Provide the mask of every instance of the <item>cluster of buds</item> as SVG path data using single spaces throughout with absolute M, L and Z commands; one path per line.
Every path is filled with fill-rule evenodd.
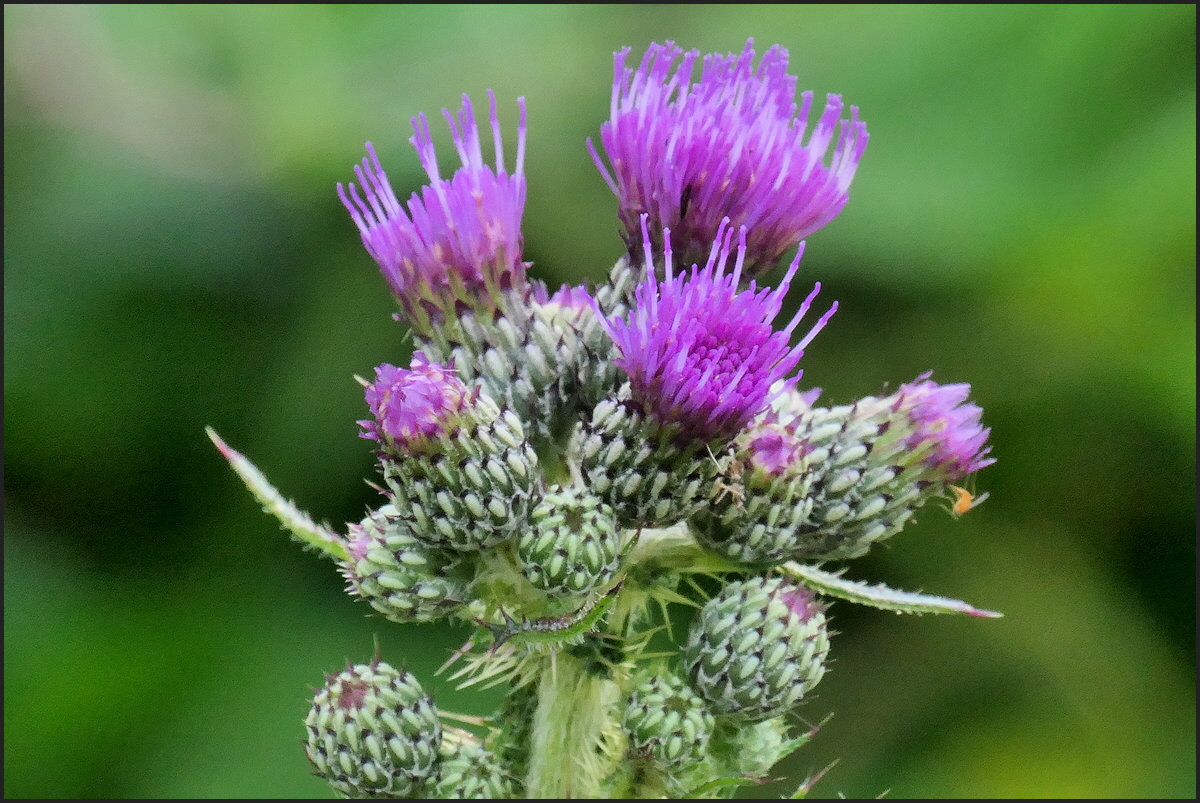
M 824 675 L 831 640 L 827 612 L 834 597 L 895 610 L 991 614 L 960 602 L 850 582 L 836 566 L 900 531 L 922 504 L 965 492 L 957 485 L 993 460 L 967 385 L 936 385 L 926 373 L 889 395 L 829 408 L 815 405 L 819 391 L 799 389 L 803 353 L 835 312 L 836 302 L 810 319 L 821 285 L 815 284 L 790 316 L 781 316 L 809 236 L 839 214 L 869 137 L 856 109 L 830 94 L 818 115 L 809 91 L 798 101 L 785 50 L 773 46 L 758 59 L 750 41 L 740 53 L 702 56 L 669 43 L 652 45 L 638 67 L 626 66 L 627 49 L 616 54 L 611 113 L 590 153 L 617 200 L 625 248 L 604 283 L 551 290 L 529 275 L 522 249 L 526 118 L 522 99 L 513 171 L 506 167 L 495 97 L 489 94 L 494 163 L 486 161 L 472 104 L 446 115 L 461 166 L 443 179 L 426 117 L 413 119 L 413 145 L 431 182 L 401 205 L 372 149 L 340 196 L 388 283 L 415 344 L 409 367 L 381 364 L 364 384 L 368 416 L 358 423 L 379 457 L 381 503 L 342 533 L 317 524 L 281 496 L 246 459 L 209 433 L 260 501 L 299 539 L 335 560 L 351 594 L 397 623 L 446 619 L 470 629 L 469 639 L 444 667 L 461 689 L 480 682 L 508 684 L 504 706 L 489 716 L 442 713 L 412 675 L 376 659 L 327 678 L 306 719 L 306 755 L 338 794 L 359 797 L 628 797 L 725 795 L 739 784 L 757 782 L 807 737 L 793 734 L 792 717 Z M 692 606 L 691 628 L 679 642 L 671 635 L 671 605 Z

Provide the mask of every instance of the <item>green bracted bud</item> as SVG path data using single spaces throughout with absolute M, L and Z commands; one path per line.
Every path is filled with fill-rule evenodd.
M 797 550 L 797 534 L 808 524 L 813 505 L 807 494 L 810 482 L 802 468 L 807 465 L 804 461 L 784 462 L 764 460 L 764 456 L 773 456 L 797 445 L 787 430 L 768 420 L 757 422 L 736 439 L 733 451 L 724 453 L 717 461 L 720 472 L 712 486 L 709 504 L 698 509 L 688 522 L 690 530 L 700 545 L 729 560 L 752 565 L 772 565 L 791 558 Z
M 888 407 L 870 396 L 854 405 L 823 409 L 806 405 L 801 394 L 792 393 L 786 413 L 763 416 L 737 438 L 734 455 L 721 460 L 722 474 L 714 485 L 711 505 L 698 511 L 688 522 L 699 544 L 728 559 L 752 565 L 772 565 L 788 560 L 815 562 L 858 557 L 867 552 L 872 544 L 899 531 L 922 502 L 922 484 L 916 470 L 905 470 L 904 462 L 913 463 L 889 421 Z
M 752 723 L 726 720 L 717 727 L 710 742 L 710 753 L 723 776 L 751 779 L 765 779 L 774 766 L 804 743 L 804 738 L 794 738 L 789 735 L 786 717 L 780 716 Z
M 451 754 L 442 756 L 434 782 L 429 786 L 429 796 L 433 799 L 507 799 L 512 797 L 513 791 L 512 784 L 491 752 L 481 745 L 468 743 L 459 743 Z
M 504 542 L 527 528 L 530 497 L 540 482 L 536 454 L 526 439 L 522 422 L 511 410 L 499 408 L 487 395 L 481 394 L 473 401 L 469 420 L 435 441 L 426 441 L 424 453 L 384 461 L 384 477 L 390 491 L 390 501 L 413 534 L 428 545 L 464 552 L 475 552 Z
M 612 343 L 597 322 L 591 297 L 583 287 L 566 287 L 549 296 L 540 284 L 520 306 L 510 304 L 504 315 L 480 321 L 474 313 L 467 312 L 437 334 L 438 340 L 417 344 L 438 361 L 454 365 L 461 380 L 478 386 L 520 417 L 532 438 L 551 438 L 563 424 L 576 418 L 579 410 L 590 410 L 599 399 L 617 385 L 618 370 L 611 360 Z
M 629 750 L 634 756 L 648 758 L 667 771 L 680 771 L 703 760 L 715 723 L 713 715 L 706 707 L 704 701 L 675 672 L 666 671 L 646 677 L 634 687 L 623 716 L 622 724 L 629 740 Z
M 540 389 L 536 395 L 543 405 L 539 420 L 549 423 L 554 430 L 566 422 L 576 420 L 581 412 L 589 411 L 604 397 L 620 385 L 619 370 L 612 360 L 614 349 L 612 341 L 600 325 L 591 296 L 584 287 L 564 286 L 545 302 L 534 304 L 529 338 L 524 349 L 524 370 L 529 372 L 529 383 Z
M 426 333 L 414 332 L 414 346 L 435 362 L 453 364 L 460 379 L 467 385 L 483 387 L 493 398 L 507 403 L 511 380 L 520 358 L 520 345 L 527 340 L 531 316 L 528 300 L 510 295 L 493 311 L 479 311 L 460 309 L 454 317 L 446 319 L 441 326 Z
M 815 396 L 790 391 L 777 398 L 774 410 L 795 443 L 793 464 L 777 473 L 804 476 L 806 503 L 811 505 L 806 523 L 785 529 L 793 535 L 791 558 L 812 562 L 855 558 L 868 552 L 872 545 L 899 532 L 921 506 L 952 491 L 957 495 L 953 511 L 961 514 L 979 500 L 950 484 L 994 462 L 985 444 L 989 431 L 979 424 L 980 408 L 967 402 L 968 385 L 939 385 L 928 380 L 926 373 L 884 398 L 866 397 L 851 405 L 828 408 L 812 407 Z M 785 533 L 775 533 L 775 542 L 786 542 Z M 747 530 L 744 521 L 729 529 Z
M 342 572 L 347 580 L 347 591 L 367 601 L 377 611 L 394 622 L 427 621 L 451 615 L 465 603 L 468 578 L 461 556 L 431 547 L 420 541 L 400 522 L 395 506 L 385 505 L 357 525 L 351 525 L 347 547 L 351 557 L 342 564 Z
M 481 319 L 471 312 L 464 312 L 454 322 L 436 334 L 443 342 L 419 344 L 443 362 L 452 363 L 461 379 L 468 384 L 480 387 L 503 406 L 514 411 L 523 422 L 534 430 L 542 430 L 555 406 L 545 398 L 557 378 L 554 364 L 546 365 L 544 358 L 531 364 L 527 349 L 533 335 L 535 301 L 529 298 L 519 306 L 511 305 L 503 315 Z
M 729 584 L 701 608 L 691 626 L 683 654 L 690 684 L 714 713 L 754 721 L 781 715 L 797 703 L 822 678 L 829 645 L 823 606 L 817 604 L 809 590 L 782 577 L 757 577 Z
M 531 584 L 548 595 L 578 598 L 606 585 L 612 580 L 619 566 L 621 535 L 613 509 L 584 488 L 554 488 L 534 506 L 530 516 L 530 525 L 519 537 L 516 554 L 518 567 Z
M 795 420 L 795 434 L 804 444 L 801 471 L 806 473 L 808 501 L 812 506 L 808 521 L 796 528 L 792 557 L 805 562 L 850 559 L 865 555 L 872 545 L 899 532 L 925 500 L 922 491 L 926 484 L 904 444 L 902 427 L 893 425 L 886 402 L 869 396 L 856 403 L 832 408 L 811 408 Z
M 398 671 L 382 661 L 376 660 L 369 664 L 356 665 L 335 676 L 328 676 L 325 685 L 317 691 L 305 723 L 307 734 L 305 750 L 318 775 L 327 779 L 337 793 L 347 797 L 408 797 L 418 795 L 436 771 L 442 734 L 441 725 L 432 702 L 412 675 L 404 670 Z
M 622 527 L 666 527 L 685 519 L 707 501 L 705 497 L 718 468 L 702 443 L 675 443 L 672 429 L 661 425 L 639 412 L 628 398 L 628 383 L 617 396 L 603 400 L 595 407 L 590 421 L 579 425 L 570 447 L 579 464 L 590 489 L 612 506 Z
M 921 466 L 925 451 L 913 451 L 905 444 L 912 427 L 895 418 L 889 401 L 868 396 L 849 406 L 801 409 L 792 424 L 795 435 L 804 443 L 800 470 L 806 474 L 808 501 L 812 506 L 808 521 L 796 528 L 792 558 L 811 562 L 857 558 L 867 553 L 872 545 L 899 532 L 931 495 L 925 491 L 930 483 Z

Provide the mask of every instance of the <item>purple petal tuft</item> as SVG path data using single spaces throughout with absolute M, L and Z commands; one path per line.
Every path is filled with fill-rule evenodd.
M 916 429 L 908 438 L 908 445 L 910 449 L 931 448 L 930 454 L 925 458 L 926 464 L 946 472 L 948 482 L 955 482 L 995 462 L 989 455 L 992 447 L 985 446 L 990 430 L 981 426 L 980 420 L 982 409 L 966 401 L 971 389 L 969 384 L 940 385 L 930 380 L 928 371 L 912 382 L 901 386 L 895 395 L 895 408 L 908 414 Z
M 745 228 L 740 229 L 736 256 L 730 265 L 733 228 L 727 219 L 721 223 L 704 268 L 694 265 L 689 273 L 673 274 L 669 232 L 662 233 L 666 247 L 665 278 L 660 282 L 648 264 L 649 276 L 635 291 L 635 306 L 627 318 L 606 319 L 603 325 L 621 353 L 615 362 L 629 377 L 633 398 L 663 424 L 679 425 L 684 440 L 731 439 L 800 375 L 788 378 L 803 354 L 803 349 L 836 308 L 836 303 L 798 345 L 789 346 L 790 336 L 820 290 L 818 285 L 783 331 L 776 331 L 772 325 L 799 264 L 799 252 L 778 289 L 757 288 L 754 282 L 739 292 L 748 235 Z M 644 237 L 648 251 L 650 236 L 643 219 Z
M 354 170 L 359 184 L 338 185 L 338 194 L 361 232 L 365 248 L 377 262 L 402 308 L 406 322 L 424 329 L 462 306 L 488 305 L 493 293 L 525 285 L 525 265 L 521 260 L 522 243 L 521 226 L 526 190 L 523 168 L 526 130 L 524 99 L 519 99 L 520 119 L 515 170 L 510 175 L 505 167 L 494 95 L 489 91 L 491 124 L 495 153 L 495 170 L 484 162 L 479 131 L 469 98 L 465 95 L 457 118 L 445 111 L 461 166 L 449 180 L 441 178 L 427 118 L 422 114 L 411 120 L 415 133 L 410 139 L 432 183 L 412 195 L 405 208 L 398 202 L 371 144 L 367 144 L 368 157 Z
M 610 119 L 601 126 L 600 139 L 612 169 L 606 166 L 589 139 L 588 145 L 596 165 L 618 199 L 629 253 L 635 256 L 639 243 L 639 217 L 646 212 L 655 232 L 665 228 L 674 232 L 674 244 L 686 258 L 701 258 L 724 218 L 748 229 L 746 271 L 751 276 L 763 273 L 789 248 L 836 217 L 847 202 L 849 187 L 869 138 L 855 106 L 845 121 L 841 96 L 830 94 L 810 130 L 813 92 L 804 92 L 799 110 L 796 104 L 796 78 L 787 74 L 788 51 L 778 45 L 767 50 L 755 68 L 753 40 L 748 40 L 742 54 L 705 55 L 699 80 L 691 79 L 700 52 L 684 51 L 671 42 L 651 45 L 637 70 L 624 66 L 629 48 L 616 52 Z

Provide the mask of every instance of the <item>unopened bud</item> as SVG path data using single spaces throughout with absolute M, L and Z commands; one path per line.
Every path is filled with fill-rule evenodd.
M 517 562 L 523 573 L 536 588 L 550 595 L 580 596 L 606 585 L 617 571 L 621 539 L 615 515 L 611 507 L 584 489 L 570 487 L 549 491 L 535 506 L 531 514 L 530 526 L 520 535 L 517 550 Z
M 410 672 L 397 670 L 377 659 L 370 664 L 356 665 L 337 675 L 328 677 L 325 686 L 317 691 L 305 723 L 307 734 L 305 749 L 318 774 L 328 780 L 336 792 L 348 797 L 404 797 L 417 795 L 435 772 L 442 731 L 433 703 Z
M 829 645 L 823 606 L 818 604 L 809 590 L 780 577 L 759 577 L 731 583 L 703 606 L 692 623 L 683 656 L 690 683 L 715 714 L 732 715 L 745 720 L 761 720 L 783 713 L 796 704 L 822 678 Z
M 398 622 L 426 621 L 450 615 L 466 601 L 466 578 L 459 577 L 461 558 L 453 553 L 432 547 L 419 540 L 399 521 L 396 509 L 390 505 L 385 505 L 357 525 L 351 525 L 348 546 L 350 557 L 342 566 L 349 592 L 364 599 L 377 611 L 390 620 Z
M 634 688 L 623 716 L 623 727 L 629 738 L 629 748 L 632 754 L 650 759 L 663 768 L 671 770 L 683 769 L 702 760 L 715 723 L 712 713 L 706 708 L 704 700 L 693 691 L 682 678 L 670 671 L 648 676 Z
M 512 784 L 491 752 L 479 744 L 459 743 L 451 754 L 442 756 L 435 780 L 430 786 L 430 797 L 434 799 L 507 799 L 512 797 Z

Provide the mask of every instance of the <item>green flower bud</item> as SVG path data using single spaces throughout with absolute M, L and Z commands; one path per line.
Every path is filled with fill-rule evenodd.
M 633 755 L 648 758 L 668 771 L 678 771 L 703 760 L 716 721 L 701 698 L 677 674 L 668 671 L 650 676 L 642 680 L 633 690 L 623 716 L 622 724 L 629 740 L 629 750 Z
M 415 538 L 404 524 L 399 523 L 397 510 L 391 505 L 385 505 L 357 525 L 351 525 L 348 541 L 349 560 L 342 564 L 342 573 L 347 578 L 347 591 L 365 600 L 378 612 L 394 622 L 427 621 L 450 615 L 466 601 L 466 579 L 462 575 L 461 557 L 429 546 Z
M 982 410 L 967 401 L 968 385 L 937 385 L 925 374 L 885 398 L 866 397 L 851 405 L 828 408 L 814 407 L 815 393 L 784 392 L 776 399 L 773 411 L 740 440 L 754 492 L 767 495 L 769 501 L 744 510 L 719 505 L 707 516 L 702 512 L 693 523 L 699 541 L 727 557 L 749 563 L 769 563 L 789 559 L 814 562 L 860 557 L 874 544 L 899 532 L 924 503 L 957 492 L 956 512 L 969 508 L 974 501 L 950 484 L 994 462 L 986 443 L 989 431 L 978 422 Z M 774 431 L 773 440 L 762 433 Z
M 472 406 L 472 423 L 444 433 L 438 439 L 425 442 L 425 452 L 384 461 L 384 477 L 398 515 L 416 537 L 429 545 L 465 552 L 474 552 L 505 542 L 527 527 L 529 498 L 540 480 L 536 455 L 527 441 L 521 420 L 512 411 L 500 409 L 488 396 L 480 394 Z
M 810 591 L 781 577 L 758 577 L 731 583 L 702 607 L 692 624 L 682 655 L 690 683 L 714 713 L 755 721 L 782 714 L 796 704 L 822 677 L 829 644 L 823 607 L 816 603 Z
M 621 537 L 613 509 L 585 489 L 570 487 L 556 489 L 544 495 L 531 512 L 530 525 L 520 536 L 516 552 L 517 562 L 522 572 L 536 588 L 550 595 L 582 596 L 608 584 L 618 569 Z
M 603 330 L 596 315 L 593 299 L 584 286 L 571 287 L 565 285 L 544 302 L 534 304 L 529 339 L 524 349 L 526 369 L 531 373 L 531 383 L 545 389 L 536 396 L 555 407 L 553 411 L 543 411 L 541 420 L 551 421 L 553 425 L 577 418 L 579 411 L 591 410 L 603 397 L 619 386 L 619 371 L 612 359 L 614 348 L 612 341 Z
M 718 765 L 724 768 L 722 772 L 725 776 L 752 779 L 764 779 L 776 764 L 803 744 L 804 740 L 790 737 L 785 716 L 780 716 L 752 723 L 727 720 L 717 727 L 710 742 L 710 753 Z
M 812 506 L 808 521 L 796 528 L 793 555 L 797 560 L 814 561 L 849 559 L 865 555 L 873 544 L 899 532 L 926 499 L 921 492 L 927 484 L 920 476 L 919 461 L 914 465 L 904 445 L 902 427 L 894 425 L 885 402 L 869 396 L 852 405 L 810 409 L 795 421 L 795 432 L 805 445 L 802 471 L 806 473 L 808 501 Z
M 922 461 L 925 452 L 913 452 L 907 444 L 913 428 L 903 416 L 897 418 L 891 402 L 867 396 L 855 404 L 829 408 L 811 407 L 814 394 L 783 393 L 775 411 L 759 419 L 736 440 L 734 458 L 724 460 L 711 505 L 697 511 L 689 521 L 698 543 L 728 559 L 752 565 L 769 565 L 788 560 L 815 562 L 855 558 L 865 554 L 873 544 L 900 531 L 914 513 L 930 496 L 930 479 Z
M 604 394 L 617 385 L 617 369 L 609 358 L 613 345 L 598 324 L 590 296 L 584 287 L 564 287 L 550 296 L 540 283 L 530 287 L 529 297 L 519 304 L 511 304 L 502 316 L 481 320 L 469 310 L 436 334 L 436 340 L 418 344 L 439 361 L 454 365 L 462 381 L 480 385 L 488 394 L 520 417 L 531 437 L 550 438 L 560 425 L 575 418 L 578 410 L 590 409 Z
M 725 453 L 718 461 L 720 473 L 712 487 L 710 503 L 698 509 L 689 519 L 689 528 L 699 544 L 729 560 L 754 565 L 771 565 L 791 558 L 797 551 L 797 533 L 807 526 L 813 505 L 807 494 L 810 483 L 801 469 L 807 464 L 799 460 L 780 462 L 770 459 L 782 451 L 798 448 L 798 444 L 787 429 L 779 426 L 770 418 L 756 422 L 736 439 L 734 451 Z
M 435 771 L 442 734 L 440 722 L 433 704 L 414 677 L 406 671 L 399 671 L 376 659 L 370 664 L 356 665 L 335 676 L 328 676 L 324 687 L 317 691 L 305 723 L 307 734 L 305 749 L 318 774 L 328 780 L 336 792 L 348 797 L 405 797 L 417 795 Z
M 594 409 L 591 420 L 577 430 L 572 446 L 590 489 L 612 506 L 622 527 L 665 527 L 683 520 L 705 502 L 704 494 L 716 472 L 715 463 L 700 442 L 676 443 L 673 428 L 661 425 L 636 410 L 628 395 L 630 386 L 626 383 L 618 395 L 600 402 Z
M 503 406 L 513 410 L 524 423 L 530 423 L 538 417 L 535 413 L 547 384 L 539 384 L 525 368 L 524 346 L 529 340 L 533 313 L 526 299 L 516 303 L 510 298 L 503 313 L 497 316 L 487 314 L 480 318 L 475 312 L 463 310 L 456 318 L 432 334 L 432 341 L 418 341 L 418 346 L 441 362 L 454 365 L 459 377 L 467 384 L 482 387 L 485 392 Z
M 442 756 L 437 772 L 435 781 L 431 784 L 430 797 L 434 799 L 507 799 L 512 797 L 512 784 L 490 751 L 478 744 L 459 743 L 451 754 Z

